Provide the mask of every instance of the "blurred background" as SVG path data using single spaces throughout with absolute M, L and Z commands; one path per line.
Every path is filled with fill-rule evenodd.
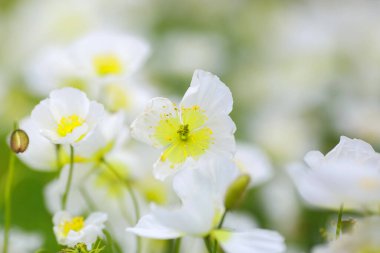
M 380 148 L 380 14 L 380 2 L 367 0 L 357 1 L 322 0 L 318 1 L 278 0 L 182 0 L 1 0 L 0 5 L 0 159 L 0 180 L 2 189 L 9 153 L 6 140 L 14 122 L 28 115 L 36 104 L 44 97 L 35 93 L 28 83 L 25 70 L 35 55 L 45 47 L 54 44 L 64 45 L 72 42 L 79 37 L 94 30 L 116 29 L 137 35 L 147 40 L 151 47 L 151 55 L 138 74 L 143 82 L 149 84 L 160 97 L 181 97 L 189 85 L 193 71 L 198 68 L 215 73 L 231 88 L 234 99 L 234 108 L 232 116 L 238 127 L 236 135 L 238 140 L 255 144 L 267 154 L 276 174 L 270 181 L 250 191 L 243 206 L 261 227 L 277 229 L 286 237 L 290 252 L 309 252 L 312 246 L 325 241 L 323 229 L 330 225 L 336 214 L 307 207 L 300 199 L 286 173 L 286 168 L 290 163 L 302 161 L 304 154 L 310 150 L 317 149 L 325 153 L 338 143 L 340 135 L 362 139 Z M 24 231 L 40 234 L 44 239 L 44 248 L 56 250 L 50 214 L 46 211 L 42 192 L 44 187 L 57 174 L 32 171 L 18 161 L 14 190 L 13 224 Z M 1 211 L 0 224 L 4 220 Z

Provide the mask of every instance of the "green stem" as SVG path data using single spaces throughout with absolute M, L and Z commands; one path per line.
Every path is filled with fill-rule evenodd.
M 111 235 L 108 231 L 104 229 L 103 232 L 104 233 L 106 237 L 107 243 L 109 246 L 108 248 L 110 253 L 111 253 L 115 252 L 113 250 L 113 240 Z
M 179 253 L 180 251 L 181 242 L 181 238 L 177 238 L 174 242 L 173 253 Z
M 73 174 L 74 164 L 74 149 L 72 145 L 70 145 L 70 164 L 69 173 L 66 185 L 65 191 L 62 197 L 62 210 L 66 210 L 67 202 L 68 197 L 71 186 Z
M 113 167 L 110 163 L 103 158 L 102 161 L 105 166 L 123 183 L 125 185 L 128 192 L 131 197 L 133 203 L 135 215 L 135 222 L 137 223 L 140 217 L 140 210 L 137 198 L 133 190 L 128 181 L 123 178 Z M 137 253 L 140 253 L 141 251 L 141 238 L 138 236 L 136 236 L 137 246 Z
M 210 237 L 204 237 L 204 242 L 209 253 L 212 253 L 212 251 L 210 243 Z
M 8 171 L 8 175 L 6 180 L 5 191 L 5 217 L 4 232 L 3 253 L 8 253 L 9 237 L 11 221 L 11 194 L 14 171 L 15 155 L 12 151 L 10 154 Z
M 222 216 L 220 221 L 217 227 L 217 229 L 221 229 L 223 225 L 225 218 L 227 214 L 228 210 L 225 210 L 225 211 Z M 215 253 L 219 252 L 218 251 L 218 246 L 219 248 L 217 240 L 214 240 L 214 242 L 212 246 L 212 251 L 210 252 Z
M 338 213 L 338 218 L 336 230 L 336 238 L 337 240 L 340 236 L 341 231 L 342 227 L 342 221 L 343 211 L 344 207 L 343 209 L 343 203 L 340 207 L 339 214 Z
M 60 171 L 61 167 L 60 154 L 61 145 L 59 144 L 57 144 L 55 145 L 56 149 L 56 167 L 57 171 Z

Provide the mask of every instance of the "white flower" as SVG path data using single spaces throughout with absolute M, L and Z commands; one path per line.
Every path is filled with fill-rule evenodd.
M 337 240 L 333 241 L 326 245 L 322 246 L 315 247 L 312 252 L 315 253 L 375 253 L 380 252 L 380 216 L 369 217 L 360 219 L 355 225 L 353 229 L 350 233 L 344 234 Z
M 128 231 L 144 237 L 159 239 L 171 239 L 185 236 L 200 237 L 205 237 L 210 235 L 221 243 L 222 248 L 228 253 L 235 252 L 243 253 L 248 252 L 283 252 L 285 248 L 282 237 L 276 232 L 263 230 L 253 229 L 242 232 L 231 231 L 224 229 L 217 229 L 223 214 L 225 212 L 224 199 L 227 189 L 239 173 L 234 163 L 227 159 L 220 158 L 216 159 L 201 159 L 194 168 L 194 163 L 187 163 L 184 169 L 177 174 L 173 180 L 173 186 L 174 190 L 180 199 L 182 204 L 179 208 L 171 210 L 153 206 L 150 214 L 143 216 L 135 227 L 126 229 Z
M 155 147 L 165 149 L 156 163 L 154 173 L 157 179 L 163 179 L 169 175 L 175 173 L 181 164 L 190 158 L 197 160 L 204 155 L 217 154 L 232 158 L 235 148 L 234 133 L 236 129 L 235 125 L 229 115 L 232 109 L 233 102 L 230 90 L 215 76 L 208 72 L 200 70 L 195 70 L 190 87 L 187 91 L 178 107 L 169 100 L 165 98 L 155 98 L 151 100 L 143 113 L 132 123 L 131 130 L 132 136 Z
M 319 151 L 311 151 L 305 156 L 305 160 L 310 169 L 305 170 L 297 165 L 290 169 L 291 175 L 302 197 L 309 203 L 313 205 L 326 208 L 339 209 L 340 205 L 344 205 L 345 209 L 366 210 L 378 210 L 378 206 L 380 202 L 380 154 L 374 151 L 371 145 L 361 140 L 356 139 L 352 139 L 342 136 L 339 144 L 325 156 Z
M 87 35 L 78 40 L 70 49 L 75 57 L 76 61 L 93 80 L 110 81 L 120 80 L 129 76 L 138 70 L 149 54 L 149 45 L 143 40 L 135 36 L 114 32 L 95 32 Z
M 61 245 L 72 247 L 79 243 L 85 243 L 89 251 L 92 247 L 92 244 L 96 241 L 98 237 L 103 237 L 103 230 L 105 226 L 104 224 L 107 220 L 107 214 L 98 212 L 90 214 L 90 216 L 86 219 L 81 216 L 76 216 L 74 217 L 69 213 L 65 211 L 60 211 L 55 214 L 53 218 L 54 228 L 54 232 L 58 242 Z
M 41 133 L 53 143 L 56 144 L 74 144 L 87 137 L 93 130 L 102 117 L 104 112 L 104 109 L 102 105 L 94 101 L 89 101 L 85 93 L 73 88 L 62 88 L 62 89 L 51 91 L 49 98 L 42 101 L 36 106 L 32 112 L 32 118 L 38 126 Z

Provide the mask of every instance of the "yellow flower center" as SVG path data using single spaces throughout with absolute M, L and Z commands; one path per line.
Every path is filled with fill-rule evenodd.
M 164 146 L 168 146 L 161 156 L 161 161 L 170 160 L 172 168 L 176 164 L 184 162 L 188 157 L 197 158 L 206 152 L 212 142 L 212 131 L 209 127 L 205 127 L 204 125 L 207 119 L 204 111 L 198 106 L 194 106 L 189 108 L 181 108 L 180 116 L 175 114 L 175 116 L 166 114 L 161 115 L 161 119 L 155 129 L 154 137 Z
M 74 129 L 78 127 L 83 125 L 84 121 L 82 118 L 75 114 L 70 116 L 64 117 L 63 116 L 58 124 L 58 128 L 57 131 L 60 136 L 63 137 L 73 132 Z
M 69 233 L 71 231 L 75 231 L 77 232 L 84 228 L 84 218 L 80 216 L 76 217 L 74 217 L 70 220 L 63 222 L 61 225 L 62 232 L 65 238 Z
M 103 76 L 122 73 L 123 69 L 123 68 L 122 64 L 120 60 L 116 55 L 112 54 L 100 54 L 96 56 L 95 56 L 93 60 L 94 67 L 96 72 L 99 76 Z

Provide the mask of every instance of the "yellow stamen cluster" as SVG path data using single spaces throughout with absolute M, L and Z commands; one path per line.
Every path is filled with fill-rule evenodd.
M 64 117 L 62 117 L 58 125 L 58 129 L 57 130 L 58 134 L 62 137 L 64 137 L 69 134 L 73 132 L 74 129 L 82 125 L 83 125 L 84 121 L 82 118 L 75 114 L 70 116 Z
M 180 115 L 166 114 L 161 115 L 161 119 L 155 130 L 154 136 L 163 146 L 167 146 L 167 148 L 163 153 L 161 157 L 161 161 L 165 161 L 168 159 L 172 165 L 184 162 L 189 157 L 196 158 L 205 153 L 211 144 L 213 139 L 212 136 L 213 132 L 209 127 L 205 127 L 204 125 L 207 119 L 205 112 L 198 106 L 193 106 L 193 107 L 177 109 Z
M 95 56 L 93 60 L 93 64 L 96 72 L 99 76 L 103 76 L 115 74 L 119 74 L 123 72 L 123 67 L 121 62 L 119 58 L 113 54 L 100 54 L 96 56 Z
M 77 217 L 75 217 L 70 220 L 66 221 L 61 224 L 61 228 L 63 235 L 64 236 L 66 237 L 69 233 L 71 231 L 75 231 L 77 232 L 84 228 L 84 218 L 80 216 Z

